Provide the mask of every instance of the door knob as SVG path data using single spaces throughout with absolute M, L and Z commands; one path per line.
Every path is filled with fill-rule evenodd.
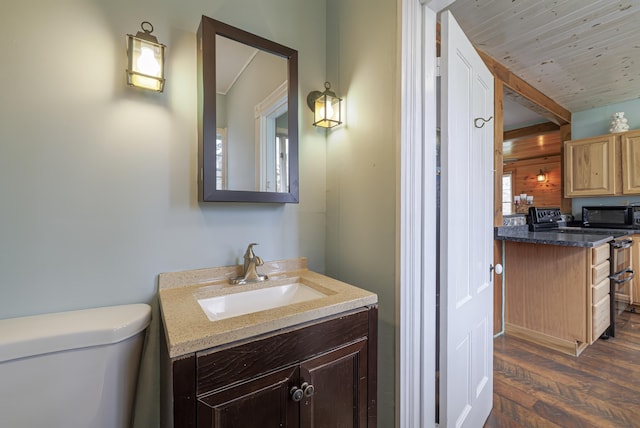
M 290 395 L 291 395 L 294 402 L 298 402 L 301 401 L 304 395 L 304 391 L 301 389 L 295 386 L 293 386 L 290 391 Z
M 314 395 L 315 391 L 315 387 L 311 384 L 304 382 L 300 388 L 293 386 L 290 390 L 290 394 L 294 402 L 298 402 L 302 400 L 303 397 L 310 397 Z
M 311 384 L 309 384 L 306 382 L 301 385 L 301 389 L 303 390 L 305 398 L 306 397 L 310 397 L 314 394 L 315 390 L 315 387 Z

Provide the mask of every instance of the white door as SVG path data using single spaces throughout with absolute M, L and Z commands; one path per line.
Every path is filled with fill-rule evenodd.
M 440 346 L 440 427 L 482 427 L 491 410 L 493 390 L 492 360 L 493 356 L 493 281 L 491 272 L 493 235 L 493 121 L 483 122 L 493 117 L 493 77 L 450 13 L 446 10 L 441 17 L 441 131 L 441 170 L 440 305 L 441 309 Z

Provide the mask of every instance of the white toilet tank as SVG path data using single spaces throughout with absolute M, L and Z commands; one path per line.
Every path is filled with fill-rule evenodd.
M 125 428 L 130 426 L 139 366 L 145 331 L 151 319 L 151 308 L 145 304 L 133 304 L 0 320 L 0 427 L 23 428 L 40 427 L 91 428 Z

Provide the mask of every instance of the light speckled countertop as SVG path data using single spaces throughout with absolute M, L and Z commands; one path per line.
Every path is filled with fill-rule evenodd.
M 241 274 L 242 266 L 230 266 L 159 274 L 159 290 L 160 304 L 170 358 L 172 358 L 281 329 L 364 306 L 376 304 L 378 300 L 376 294 L 308 270 L 305 258 L 268 262 L 259 268 L 259 273 L 269 275 L 269 281 L 244 285 L 230 285 L 228 279 Z M 316 299 L 211 322 L 198 303 L 198 299 L 218 296 L 238 292 L 278 285 L 292 281 L 293 279 L 327 295 Z

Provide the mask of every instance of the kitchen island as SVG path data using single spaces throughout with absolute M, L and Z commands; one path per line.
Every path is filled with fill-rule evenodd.
M 590 231 L 586 231 L 582 228 L 568 227 L 564 227 L 553 230 L 533 232 L 529 231 L 528 226 L 519 226 L 501 227 L 495 228 L 495 239 L 507 241 L 549 245 L 580 247 L 597 247 L 606 244 L 618 236 L 622 236 L 626 232 L 614 231 L 604 231 L 600 230 Z
M 504 318 L 505 334 L 516 336 L 573 355 L 578 355 L 599 337 L 609 327 L 609 242 L 620 233 L 597 232 L 593 233 L 568 229 L 540 232 L 530 232 L 526 226 L 496 228 L 495 239 L 504 241 Z

